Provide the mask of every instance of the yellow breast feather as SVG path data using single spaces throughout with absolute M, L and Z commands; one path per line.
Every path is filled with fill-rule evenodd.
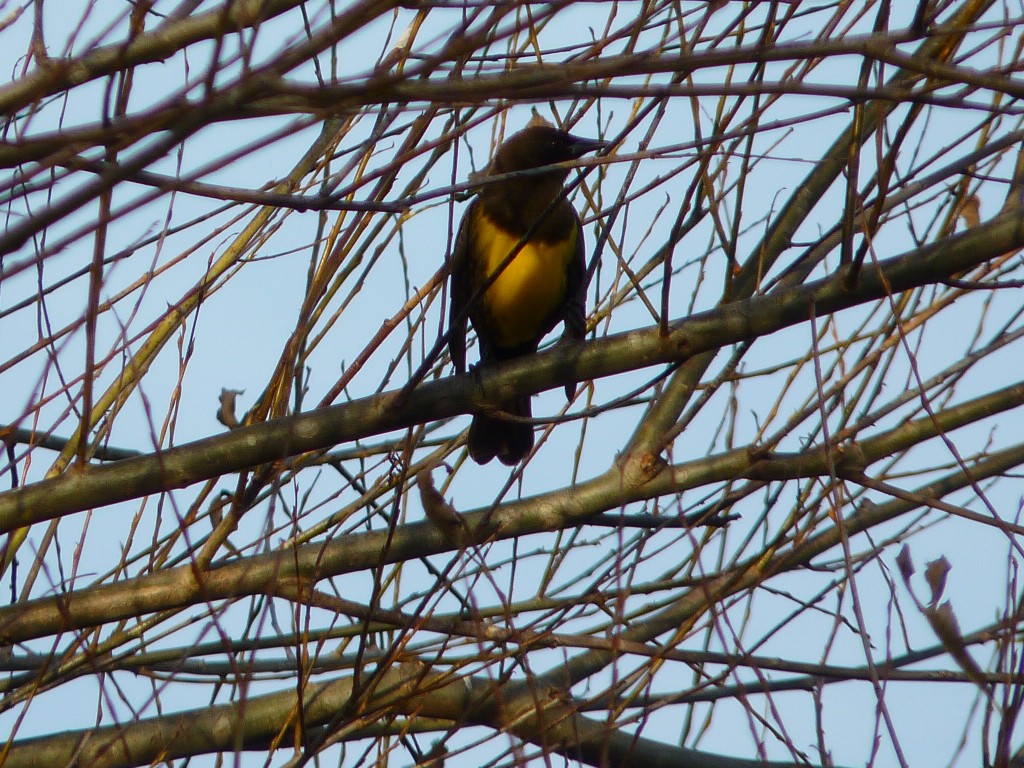
M 537 337 L 545 320 L 553 310 L 564 302 L 567 285 L 567 263 L 573 257 L 576 245 L 574 235 L 564 242 L 527 241 L 482 297 L 482 307 L 495 337 L 492 341 L 502 347 L 514 347 L 529 342 Z M 507 233 L 482 216 L 475 230 L 474 252 L 482 258 L 481 271 L 488 276 L 497 271 L 519 242 L 520 237 Z

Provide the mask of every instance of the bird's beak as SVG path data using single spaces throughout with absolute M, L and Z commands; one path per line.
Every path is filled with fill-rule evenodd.
M 570 135 L 569 151 L 574 159 L 581 157 L 586 154 L 610 147 L 613 143 L 602 140 L 591 139 Z

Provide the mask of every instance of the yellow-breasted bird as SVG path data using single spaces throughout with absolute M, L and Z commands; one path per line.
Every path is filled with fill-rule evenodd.
M 569 169 L 554 167 L 539 173 L 526 173 L 483 186 L 461 221 L 450 263 L 451 295 L 448 344 L 453 363 L 460 374 L 465 371 L 466 331 L 467 316 L 478 337 L 481 367 L 536 352 L 542 338 L 561 321 L 565 324 L 564 336 L 581 340 L 585 334 L 585 263 L 582 227 L 578 214 L 565 197 L 563 188 Z M 487 171 L 487 177 L 520 172 L 569 161 L 606 146 L 606 142 L 580 138 L 545 124 L 534 124 L 508 138 L 499 148 Z M 528 396 L 497 404 L 512 419 L 484 412 L 474 415 L 468 438 L 469 455 L 481 465 L 496 457 L 510 467 L 528 455 L 534 444 L 533 425 L 520 419 L 532 417 Z M 477 297 L 479 291 L 496 272 L 498 277 Z

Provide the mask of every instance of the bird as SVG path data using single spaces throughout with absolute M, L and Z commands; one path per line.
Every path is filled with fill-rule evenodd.
M 450 303 L 447 341 L 451 359 L 458 374 L 465 373 L 467 319 L 477 336 L 481 369 L 536 352 L 542 339 L 561 321 L 564 325 L 563 339 L 583 340 L 586 329 L 585 311 L 586 269 L 581 219 L 565 195 L 564 185 L 570 169 L 554 166 L 609 146 L 607 142 L 575 136 L 544 122 L 534 122 L 501 143 L 482 179 L 507 174 L 517 175 L 484 184 L 462 218 L 450 259 Z M 468 436 L 469 457 L 482 466 L 495 458 L 507 466 L 515 466 L 533 449 L 534 439 L 529 395 L 496 404 L 500 410 L 474 413 Z M 575 385 L 565 387 L 570 398 Z M 538 173 L 527 173 L 538 168 L 546 169 Z

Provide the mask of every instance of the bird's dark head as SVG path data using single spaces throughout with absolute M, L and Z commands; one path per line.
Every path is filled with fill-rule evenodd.
M 577 159 L 586 154 L 608 146 L 608 142 L 578 137 L 549 125 L 533 125 L 511 136 L 500 147 L 491 166 L 491 174 L 510 173 L 564 162 Z M 563 179 L 566 173 L 561 173 Z

